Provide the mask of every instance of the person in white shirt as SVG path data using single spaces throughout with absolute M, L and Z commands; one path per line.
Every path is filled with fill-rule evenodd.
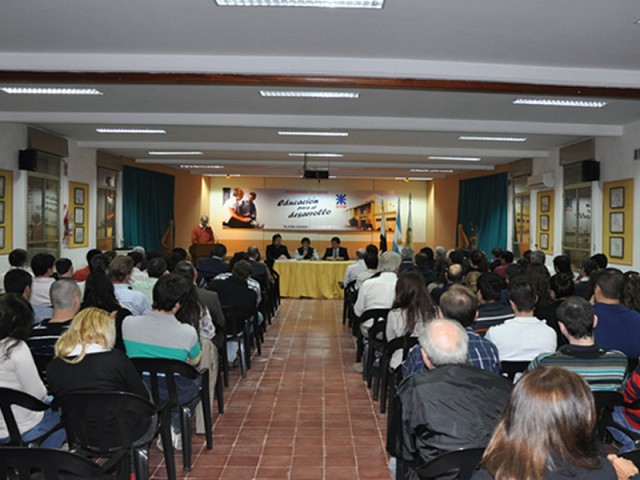
M 33 273 L 28 265 L 28 254 L 26 250 L 22 249 L 15 249 L 10 252 L 8 259 L 10 267 L 8 271 L 15 269 L 21 269 L 27 271 L 33 277 Z M 0 277 L 0 294 L 5 294 L 4 283 L 4 277 L 7 272 L 4 272 Z
M 364 248 L 360 248 L 356 251 L 356 255 L 357 261 L 353 264 L 348 266 L 345 272 L 344 281 L 343 280 L 344 286 L 348 285 L 353 281 L 357 280 L 357 275 L 361 272 L 366 271 L 366 266 L 364 262 L 364 258 L 366 254 L 366 250 Z
M 151 309 L 151 305 L 142 292 L 133 290 L 129 284 L 130 277 L 133 267 L 133 260 L 127 256 L 116 256 L 110 263 L 107 272 L 107 274 L 114 286 L 115 295 L 121 306 L 129 310 L 134 316 L 142 316 L 146 311 Z
M 378 268 L 379 260 L 376 254 L 367 253 L 364 260 L 366 269 L 358 274 L 356 278 L 356 282 L 355 286 L 356 290 L 359 290 L 364 282 L 369 279 L 378 272 Z
M 303 237 L 301 240 L 301 247 L 295 250 L 294 255 L 295 260 L 312 260 L 316 261 L 320 259 L 319 255 L 315 249 L 310 246 L 311 242 L 308 237 Z
M 544 320 L 540 320 L 534 317 L 533 311 L 537 298 L 533 285 L 524 278 L 515 278 L 509 285 L 509 302 L 513 310 L 515 317 L 506 321 L 502 324 L 491 327 L 484 337 L 495 344 L 498 349 L 501 361 L 532 361 L 539 353 L 555 352 L 557 345 L 557 336 L 553 328 L 549 327 Z
M 144 259 L 144 255 L 140 252 L 135 250 L 128 253 L 128 255 L 133 261 L 133 268 L 130 276 L 130 280 L 133 285 L 136 282 L 149 280 L 149 276 L 147 272 L 142 270 L 143 263 Z
M 242 204 L 244 196 L 244 191 L 239 188 L 234 188 L 232 196 L 224 203 L 223 207 L 226 226 L 233 228 L 253 228 L 251 221 L 251 217 L 246 217 L 241 214 L 239 209 Z

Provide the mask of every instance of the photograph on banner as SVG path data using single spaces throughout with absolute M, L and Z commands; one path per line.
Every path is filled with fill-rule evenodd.
M 286 230 L 311 230 L 380 231 L 384 210 L 385 227 L 386 231 L 393 232 L 395 228 L 397 201 L 396 193 L 392 191 L 300 190 L 276 189 L 252 189 L 236 187 L 223 189 L 223 228 L 248 228 Z

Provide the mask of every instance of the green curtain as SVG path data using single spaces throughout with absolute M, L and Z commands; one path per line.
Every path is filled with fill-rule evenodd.
M 506 248 L 507 238 L 507 217 L 508 195 L 507 191 L 508 185 L 506 173 L 492 175 L 460 181 L 458 217 L 458 225 L 462 225 L 467 236 L 471 238 L 475 234 L 477 238 L 477 248 L 489 253 L 494 246 Z
M 161 250 L 161 239 L 168 226 L 168 222 L 174 218 L 174 176 L 141 169 L 125 166 L 123 174 L 123 229 L 125 246 L 142 246 L 147 250 Z

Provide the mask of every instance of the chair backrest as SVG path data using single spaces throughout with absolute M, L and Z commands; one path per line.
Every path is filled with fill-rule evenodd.
M 8 473 L 18 474 L 17 479 L 24 480 L 32 480 L 34 474 L 41 474 L 36 478 L 43 478 L 47 480 L 69 479 L 110 479 L 114 477 L 104 473 L 102 468 L 88 459 L 77 454 L 62 450 L 43 448 L 9 447 L 1 447 L 0 452 L 0 478 L 17 478 Z
M 67 431 L 67 438 L 70 445 L 96 453 L 110 454 L 125 449 L 130 449 L 147 431 L 157 410 L 149 400 L 127 392 L 102 392 L 95 391 L 72 393 L 61 395 L 54 399 L 53 407 L 60 410 L 62 423 Z
M 418 475 L 420 479 L 435 479 L 448 472 L 457 471 L 457 480 L 469 480 L 480 463 L 484 452 L 484 447 L 480 448 L 473 448 L 463 449 L 447 452 L 437 457 L 420 467 L 416 469 Z
M 630 451 L 623 453 L 618 454 L 618 455 L 631 461 L 636 465 L 636 467 L 640 466 L 640 449 L 635 449 Z
M 639 359 L 637 358 L 628 358 L 628 373 L 630 374 L 637 368 L 639 361 Z
M 371 309 L 364 311 L 360 317 L 360 324 L 368 320 L 372 319 L 374 320 L 374 324 L 380 321 L 386 321 L 390 309 L 384 308 L 386 309 Z
M 605 439 L 607 432 L 607 427 L 610 423 L 612 419 L 612 415 L 614 407 L 623 403 L 623 397 L 621 393 L 613 391 L 593 391 L 592 393 L 594 398 L 596 413 L 596 433 L 601 440 Z
M 224 329 L 226 335 L 236 335 L 243 332 L 244 327 L 248 317 L 245 312 L 239 310 L 230 306 L 222 306 L 222 309 L 225 320 L 225 325 Z
M 34 397 L 24 392 L 7 388 L 0 388 L 0 409 L 6 426 L 9 433 L 10 440 L 9 445 L 23 446 L 27 444 L 22 441 L 19 429 L 12 410 L 12 406 L 19 406 L 32 411 L 45 411 L 49 409 L 48 405 Z
M 529 361 L 501 361 L 501 375 L 506 376 L 509 380 L 513 381 L 517 374 L 525 372 L 531 362 Z
M 178 375 L 192 380 L 197 378 L 201 375 L 196 368 L 184 362 L 178 360 L 149 358 L 132 358 L 131 360 L 141 376 L 148 374 L 151 387 L 151 391 L 155 405 L 160 405 L 163 400 L 167 400 L 172 407 L 179 405 L 178 392 L 175 381 L 175 376 Z M 169 395 L 168 399 L 161 398 L 160 381 L 166 382 L 167 390 Z
M 418 344 L 418 337 L 408 334 L 401 337 L 397 337 L 387 343 L 387 354 L 390 358 L 396 350 L 402 349 L 403 353 L 403 362 L 407 356 L 410 349 L 414 346 Z

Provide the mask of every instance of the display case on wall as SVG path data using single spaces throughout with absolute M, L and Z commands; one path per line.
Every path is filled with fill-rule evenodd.
M 89 185 L 85 183 L 69 182 L 69 211 L 70 221 L 73 226 L 69 239 L 69 247 L 73 248 L 88 247 L 88 239 L 89 213 L 88 209 L 89 189 Z

